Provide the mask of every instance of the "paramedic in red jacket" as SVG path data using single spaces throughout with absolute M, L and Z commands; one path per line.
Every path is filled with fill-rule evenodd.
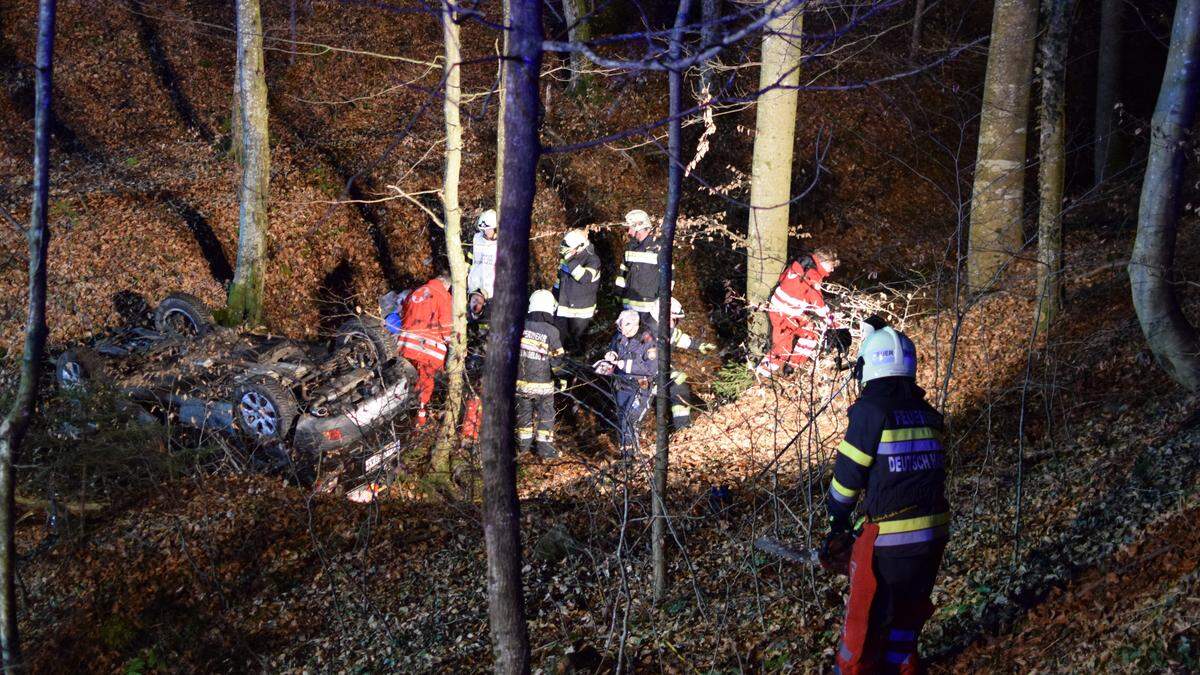
M 771 328 L 771 343 L 769 351 L 755 371 L 761 377 L 770 378 L 787 365 L 800 365 L 815 358 L 819 347 L 823 325 L 837 327 L 832 314 L 825 303 L 821 288 L 822 282 L 840 265 L 836 253 L 828 249 L 819 249 L 809 256 L 805 256 L 795 261 L 784 270 L 771 297 L 768 312 Z
M 412 292 L 404 302 L 402 315 L 403 327 L 398 336 L 398 343 L 402 356 L 413 364 L 417 372 L 416 387 L 420 403 L 415 426 L 423 426 L 428 420 L 428 405 L 433 395 L 436 373 L 444 367 L 448 351 L 448 342 L 452 332 L 452 304 L 448 277 L 443 274 L 429 281 Z

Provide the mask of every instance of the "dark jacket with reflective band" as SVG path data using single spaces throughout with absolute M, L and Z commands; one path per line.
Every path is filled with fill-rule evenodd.
M 621 272 L 616 281 L 616 285 L 624 289 L 622 296 L 628 303 L 630 307 L 638 311 L 651 311 L 650 303 L 658 296 L 658 260 L 662 242 L 658 236 L 651 235 L 639 242 L 634 236 L 629 238 L 621 267 Z
M 529 395 L 551 395 L 555 392 L 554 373 L 561 365 L 563 349 L 558 329 L 553 325 L 551 315 L 542 311 L 527 314 L 519 352 L 517 393 Z
M 630 339 L 618 332 L 611 342 L 609 349 L 617 354 L 616 369 L 617 385 L 625 388 L 650 387 L 658 369 L 657 360 L 656 338 L 649 332 L 643 330 Z
M 557 315 L 568 318 L 591 318 L 594 314 L 600 275 L 600 260 L 593 247 L 590 245 L 561 263 L 556 285 L 558 306 Z
M 839 445 L 827 505 L 832 517 L 848 522 L 858 500 L 862 497 L 861 511 L 870 521 L 880 523 L 880 533 L 875 545 L 877 554 L 901 556 L 921 554 L 929 550 L 933 543 L 944 541 L 949 534 L 949 506 L 945 496 L 944 452 L 940 441 L 943 419 L 924 399 L 924 393 L 910 378 L 892 377 L 868 382 L 859 398 L 848 410 L 849 422 L 844 441 Z

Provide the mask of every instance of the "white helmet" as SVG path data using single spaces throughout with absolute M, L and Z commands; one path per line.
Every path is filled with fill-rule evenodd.
M 625 217 L 625 225 L 634 231 L 650 230 L 653 226 L 650 216 L 644 210 L 636 209 L 628 212 Z
M 861 382 L 865 384 L 872 380 L 887 377 L 903 377 L 916 378 L 916 353 L 914 343 L 906 336 L 889 326 L 872 331 L 864 340 L 861 346 L 859 355 L 863 360 Z
M 562 243 L 563 248 L 570 249 L 576 249 L 586 246 L 589 242 L 586 232 L 581 229 L 571 229 L 564 235 Z
M 635 334 L 640 324 L 640 317 L 636 310 L 628 309 L 622 311 L 619 315 L 617 321 L 617 325 L 622 334 L 631 337 Z
M 478 229 L 482 231 L 492 231 L 497 229 L 498 223 L 496 210 L 489 209 L 482 212 L 478 217 L 476 223 Z
M 531 295 L 528 308 L 528 313 L 539 312 L 553 314 L 557 308 L 557 303 L 553 294 L 548 290 L 536 290 Z

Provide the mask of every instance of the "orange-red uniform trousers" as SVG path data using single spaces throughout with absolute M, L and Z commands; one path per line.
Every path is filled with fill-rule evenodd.
M 404 303 L 403 314 L 403 327 L 398 336 L 398 342 L 402 357 L 412 363 L 417 372 L 417 389 L 420 405 L 415 425 L 422 426 L 427 420 L 427 406 L 434 392 L 436 373 L 444 368 L 448 350 L 447 342 L 452 332 L 452 302 L 448 287 L 439 279 L 435 278 L 411 293 Z
M 824 300 L 819 284 L 830 273 L 823 265 L 811 258 L 795 261 L 784 270 L 771 298 L 768 314 L 772 330 L 770 350 L 756 371 L 761 375 L 769 377 L 788 364 L 799 365 L 815 358 L 819 347 L 821 326 L 814 325 L 813 317 L 832 325 L 832 316 Z

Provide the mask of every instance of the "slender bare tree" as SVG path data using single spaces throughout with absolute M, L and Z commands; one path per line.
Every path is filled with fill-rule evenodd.
M 915 61 L 919 54 L 923 25 L 924 16 L 926 8 L 926 0 L 915 0 L 915 7 L 910 42 L 910 60 Z
M 1062 269 L 1062 213 L 1065 176 L 1065 134 L 1066 62 L 1073 0 L 1043 0 L 1044 29 L 1041 39 L 1041 101 L 1040 112 L 1039 177 L 1038 301 L 1037 320 L 1041 331 L 1047 330 L 1060 313 L 1063 302 Z
M 573 43 L 580 43 L 589 40 L 591 36 L 590 23 L 586 18 L 588 11 L 585 0 L 562 0 L 564 20 L 568 29 L 568 39 Z M 577 51 L 572 51 L 569 56 L 569 76 L 568 91 L 575 92 L 579 91 L 582 86 L 586 86 L 587 82 L 584 72 L 587 61 L 582 53 Z
M 657 350 L 658 348 L 656 448 L 654 468 L 652 516 L 653 599 L 658 604 L 665 599 L 668 585 L 666 540 L 668 527 L 666 505 L 670 442 L 669 430 L 672 380 L 671 347 L 672 330 L 670 322 L 674 243 L 683 173 L 681 150 L 682 122 L 680 115 L 682 108 L 683 71 L 674 67 L 669 73 L 668 181 L 660 256 Z M 680 0 L 670 40 L 670 59 L 675 61 L 682 57 L 684 29 L 691 0 Z
M 522 559 L 514 448 L 514 395 L 520 338 L 523 330 L 529 267 L 529 236 L 540 146 L 538 135 L 539 94 L 538 85 L 542 55 L 541 1 L 537 0 L 509 0 L 508 47 L 505 56 L 504 172 L 498 248 L 505 253 L 498 258 L 483 384 L 483 420 L 480 437 L 483 480 L 483 519 L 487 560 L 487 590 L 495 673 L 511 674 L 528 673 L 530 653 L 522 584 Z
M 1134 306 L 1145 337 L 1158 363 L 1181 385 L 1191 391 L 1200 391 L 1200 337 L 1181 310 L 1174 273 L 1175 246 L 1182 203 L 1182 190 L 1188 150 L 1185 138 L 1196 122 L 1200 90 L 1200 0 L 1177 0 L 1167 64 L 1152 122 L 1151 144 L 1140 201 L 1138 229 L 1128 268 Z
M 460 118 L 461 86 L 461 55 L 460 28 L 456 11 L 451 3 L 444 0 L 441 13 L 444 41 L 444 112 L 446 140 L 443 192 L 443 229 L 450 270 L 453 324 L 449 358 L 446 365 L 448 380 L 445 411 L 441 431 L 432 457 L 434 473 L 446 479 L 450 478 L 452 453 L 457 437 L 464 390 L 464 369 L 467 346 L 467 322 L 466 305 L 467 265 L 463 251 L 461 226 L 462 216 L 458 193 L 462 159 L 462 130 Z
M 27 236 L 29 248 L 28 287 L 28 310 L 20 382 L 12 406 L 0 425 L 0 577 L 0 659 L 6 673 L 22 669 L 17 613 L 18 609 L 15 582 L 16 568 L 13 459 L 26 434 L 34 411 L 47 334 L 45 316 L 48 242 L 47 209 L 49 182 L 50 129 L 52 122 L 52 80 L 56 6 L 55 0 L 40 0 L 36 60 L 33 176 L 33 195 Z
M 237 21 L 238 87 L 240 94 L 242 152 L 239 215 L 239 229 L 237 259 L 233 279 L 228 292 L 228 318 L 232 323 L 260 324 L 263 317 L 263 298 L 266 269 L 266 250 L 268 226 L 267 208 L 269 191 L 270 159 L 268 128 L 268 104 L 263 51 L 263 34 L 259 0 L 236 0 Z
M 972 290 L 983 291 L 992 286 L 1005 265 L 1023 245 L 1023 199 L 1030 89 L 1038 12 L 1038 0 L 995 0 L 991 38 L 984 90 L 970 218 L 970 244 L 968 260 L 968 282 Z
M 797 90 L 801 54 L 802 2 L 771 20 L 763 32 L 757 107 L 747 243 L 747 302 L 752 308 L 767 301 L 786 262 L 787 251 L 792 164 L 797 110 Z M 765 313 L 752 311 L 749 321 L 750 350 L 756 355 L 760 354 L 769 332 Z M 764 12 L 775 12 L 786 3 L 782 0 L 768 0 L 764 5 Z
M 495 210 L 499 213 L 501 209 L 501 202 L 503 187 L 505 134 L 504 124 L 505 114 L 505 94 L 506 68 L 505 57 L 508 53 L 509 40 L 510 0 L 501 0 L 501 24 L 502 28 L 499 85 L 497 112 L 497 131 L 495 189 Z
M 1123 38 L 1122 23 L 1125 0 L 1101 0 L 1101 28 L 1098 55 L 1096 87 L 1096 101 L 1094 119 L 1094 181 L 1098 184 L 1108 178 L 1118 167 L 1124 153 L 1120 137 L 1115 126 L 1116 106 L 1119 100 L 1120 84 L 1123 62 L 1122 56 Z

